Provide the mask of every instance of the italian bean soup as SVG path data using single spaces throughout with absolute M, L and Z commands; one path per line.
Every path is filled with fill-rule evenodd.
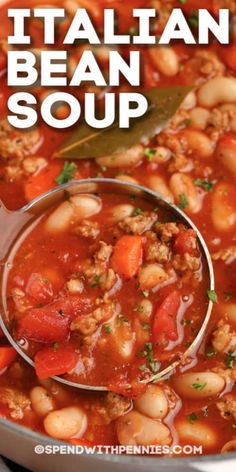
M 35 370 L 23 361 L 0 332 L 0 416 L 55 438 L 75 444 L 102 445 L 201 445 L 205 454 L 230 451 L 236 449 L 236 242 L 235 238 L 236 220 L 236 40 L 229 46 L 223 47 L 213 41 L 208 47 L 188 46 L 174 42 L 168 47 L 164 46 L 140 48 L 143 54 L 143 89 L 190 85 L 192 89 L 165 129 L 145 146 L 139 143 L 126 151 L 93 159 L 71 160 L 56 157 L 61 144 L 69 137 L 70 131 L 56 131 L 42 123 L 27 132 L 13 129 L 7 122 L 7 99 L 11 92 L 7 87 L 6 72 L 7 35 L 11 33 L 12 26 L 5 5 L 1 10 L 0 71 L 1 75 L 0 128 L 0 196 L 7 208 L 15 210 L 50 189 L 66 182 L 92 177 L 113 178 L 146 186 L 177 205 L 190 216 L 202 234 L 209 248 L 214 266 L 216 291 L 208 290 L 206 274 L 195 231 L 186 227 L 181 221 L 174 220 L 162 209 L 135 195 L 74 195 L 45 213 L 22 242 L 16 254 L 8 277 L 7 301 L 14 338 L 35 362 Z M 98 31 L 102 29 L 103 8 L 109 5 L 116 8 L 121 32 L 133 34 L 137 25 L 129 12 L 135 7 L 152 7 L 158 10 L 158 19 L 153 22 L 153 31 L 160 36 L 174 7 L 182 7 L 194 34 L 197 20 L 196 11 L 203 5 L 201 0 L 133 1 L 51 0 L 50 4 L 65 7 L 68 17 L 58 22 L 56 32 L 59 47 L 69 19 L 78 7 L 88 8 Z M 197 334 L 210 300 L 215 303 L 211 319 L 199 349 L 180 364 L 171 375 L 154 384 L 144 385 L 147 380 L 181 356 Z M 108 66 L 108 46 L 92 47 L 84 43 L 71 46 L 69 53 L 71 72 L 86 47 L 93 49 L 105 73 Z M 66 387 L 49 378 L 57 374 L 87 385 L 107 386 L 109 391 L 92 392 Z M 33 18 L 29 21 L 34 51 L 43 49 L 42 22 Z M 236 13 L 234 0 L 209 0 L 203 4 L 215 15 L 221 7 L 230 8 L 233 17 Z M 106 89 L 87 85 L 72 91 L 80 100 L 86 89 L 93 90 L 102 103 Z M 46 0 L 21 1 L 20 7 L 46 6 Z M 53 90 L 38 88 L 35 93 L 40 101 Z M 65 117 L 69 111 L 62 103 L 56 110 L 57 117 Z M 17 0 L 9 4 L 19 8 Z

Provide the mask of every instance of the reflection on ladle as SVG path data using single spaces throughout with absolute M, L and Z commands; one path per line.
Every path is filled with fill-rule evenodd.
M 15 341 L 11 333 L 10 320 L 6 296 L 7 290 L 8 276 L 15 256 L 21 244 L 38 223 L 45 213 L 48 210 L 63 202 L 68 201 L 72 196 L 85 194 L 93 195 L 96 199 L 98 194 L 109 194 L 127 196 L 133 195 L 136 198 L 142 199 L 152 205 L 152 208 L 159 208 L 168 213 L 171 217 L 171 221 L 178 221 L 186 227 L 193 229 L 197 236 L 197 240 L 202 262 L 206 268 L 207 284 L 207 290 L 214 290 L 214 274 L 210 256 L 205 243 L 200 233 L 192 222 L 180 209 L 153 192 L 140 186 L 111 179 L 88 179 L 62 185 L 56 188 L 39 197 L 18 211 L 12 212 L 8 211 L 2 204 L 0 208 L 0 226 L 2 229 L 0 257 L 1 271 L 1 314 L 0 323 L 3 330 L 10 343 L 23 358 L 32 366 L 34 366 L 34 362 L 29 356 L 26 349 L 28 340 L 23 337 Z M 143 380 L 144 383 L 154 382 L 170 374 L 177 366 L 181 362 L 196 351 L 204 333 L 212 311 L 212 302 L 210 299 L 206 305 L 206 313 L 202 316 L 201 325 L 194 340 L 191 340 L 191 344 L 181 356 L 175 358 L 171 363 L 150 376 L 149 378 Z M 67 385 L 79 388 L 91 390 L 108 390 L 109 385 L 89 385 L 82 383 L 80 378 L 77 383 L 74 378 L 71 380 L 62 376 L 55 376 L 52 378 Z M 186 298 L 183 302 L 187 305 L 191 300 Z M 57 224 L 60 224 L 60 220 L 56 218 Z

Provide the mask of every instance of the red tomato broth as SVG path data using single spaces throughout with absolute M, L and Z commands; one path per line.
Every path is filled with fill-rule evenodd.
M 141 350 L 145 351 L 145 341 L 153 344 L 153 356 L 159 360 L 162 370 L 182 354 L 195 338 L 206 312 L 208 302 L 206 294 L 209 282 L 206 278 L 204 265 L 199 270 L 199 280 L 182 282 L 180 275 L 172 282 L 167 280 L 164 284 L 157 285 L 158 291 L 149 291 L 145 295 L 154 307 L 153 321 L 147 326 L 141 324 L 137 329 L 144 329 L 144 340 L 139 332 L 139 339 L 126 360 L 114 346 L 114 336 L 116 332 L 128 340 L 135 334 L 135 321 L 138 317 L 139 305 L 144 298 L 143 291 L 139 288 L 138 271 L 147 264 L 143 255 L 134 272 L 120 272 L 113 260 L 116 255 L 116 248 L 123 252 L 123 246 L 119 247 L 119 243 L 124 240 L 130 240 L 132 251 L 134 247 L 132 238 L 140 239 L 145 254 L 146 231 L 140 236 L 122 236 L 122 231 L 118 230 L 117 224 L 109 223 L 112 208 L 116 208 L 116 204 L 125 204 L 130 202 L 129 197 L 103 194 L 101 198 L 103 208 L 98 215 L 92 217 L 91 221 L 100 224 L 100 234 L 96 239 L 88 239 L 73 234 L 73 224 L 68 230 L 55 234 L 48 234 L 45 225 L 49 215 L 44 216 L 21 245 L 14 258 L 8 280 L 7 296 L 9 300 L 9 309 L 14 327 L 14 339 L 26 338 L 26 351 L 31 357 L 46 346 L 52 346 L 52 355 L 56 358 L 63 346 L 67 346 L 70 324 L 77 317 L 91 316 L 91 312 L 101 306 L 105 291 L 99 286 L 99 276 L 89 277 L 83 271 L 83 266 L 87 259 L 95 254 L 101 241 L 113 246 L 113 253 L 107 267 L 113 267 L 118 277 L 120 288 L 111 295 L 111 301 L 115 305 L 114 314 L 117 318 L 117 326 L 109 326 L 110 318 L 97 326 L 94 336 L 95 347 L 83 345 L 83 337 L 77 331 L 71 333 L 69 342 L 77 354 L 78 358 L 74 366 L 61 372 L 70 380 L 92 385 L 108 385 L 117 384 L 117 379 L 122 379 L 127 383 L 147 378 L 151 374 L 146 363 L 143 374 L 141 368 L 146 360 Z M 175 335 L 170 335 L 167 330 L 165 339 L 159 338 L 160 333 L 165 331 L 169 311 L 168 306 L 160 324 L 152 329 L 152 324 L 158 316 L 158 306 L 170 297 L 175 287 L 178 292 L 178 303 L 171 315 Z M 72 278 L 83 278 L 84 289 L 81 295 L 70 295 L 65 284 Z M 26 305 L 30 307 L 24 311 L 14 294 L 19 287 L 24 292 Z M 151 204 L 137 198 L 135 204 L 141 213 L 153 209 Z M 162 208 L 156 212 L 160 223 L 168 221 L 170 216 Z M 81 361 L 81 356 L 89 359 L 93 369 L 86 368 Z M 131 332 L 126 332 L 125 323 L 131 324 Z M 60 371 L 58 361 L 54 360 L 55 368 Z M 127 256 L 125 263 L 133 264 Z M 41 357 L 36 355 L 36 367 L 37 373 L 37 361 Z M 59 374 L 58 370 L 53 373 L 53 367 L 51 375 Z M 171 261 L 165 265 L 171 268 Z M 184 326 L 184 319 L 190 321 Z M 175 248 L 173 254 L 180 252 Z M 199 256 L 199 250 L 193 252 Z M 96 335 L 101 341 L 96 341 Z M 64 315 L 60 317 L 60 310 Z M 48 377 L 47 373 L 41 377 Z
M 198 428 L 198 424 L 202 422 L 213 430 L 216 438 L 213 445 L 208 447 L 203 440 L 203 454 L 220 452 L 225 443 L 235 438 L 235 420 L 231 412 L 223 418 L 217 406 L 219 401 L 226 401 L 226 397 L 231 394 L 235 400 L 236 390 L 234 382 L 229 382 L 227 389 L 215 396 L 193 400 L 178 397 L 177 407 L 169 410 L 169 414 L 163 421 L 169 427 L 172 434 L 181 445 L 186 445 L 186 440 L 181 438 L 177 429 L 177 421 L 184 419 Z M 180 367 L 172 378 L 160 384 L 162 388 L 168 387 L 175 391 L 173 381 L 183 372 L 210 372 L 215 369 L 223 375 L 227 367 L 225 363 L 226 357 L 225 352 L 216 352 L 209 358 L 206 354 L 208 348 L 212 349 L 212 335 L 219 321 L 224 320 L 227 307 L 236 302 L 235 284 L 236 280 L 236 262 L 227 263 L 220 259 L 214 261 L 217 294 L 219 303 L 215 307 L 204 339 L 199 350 L 187 366 Z M 226 68 L 222 75 L 235 78 L 233 55 L 234 47 L 221 47 L 214 43 L 207 47 L 172 45 L 180 61 L 180 71 L 171 78 L 164 75 L 157 70 L 145 47 L 145 62 L 143 66 L 145 73 L 145 87 L 189 84 L 198 86 L 214 77 L 214 68 L 208 73 L 202 72 L 200 59 L 195 54 L 208 53 L 219 59 Z M 116 419 L 107 424 L 100 412 L 105 404 L 105 395 L 80 391 L 63 387 L 63 394 L 56 395 L 55 409 L 75 405 L 84 408 L 88 417 L 88 427 L 82 439 L 77 440 L 95 444 L 118 444 Z M 40 384 L 33 370 L 18 358 L 12 365 L 8 366 L 0 376 L 0 415 L 41 432 L 46 433 L 42 418 L 37 415 L 32 408 L 24 410 L 21 418 L 14 414 L 15 410 L 6 405 L 6 388 L 14 393 L 16 389 L 28 398 L 32 389 Z M 116 177 L 122 174 L 129 175 L 142 185 L 150 186 L 150 176 L 161 176 L 167 183 L 174 171 L 169 169 L 169 163 L 156 164 L 145 157 L 137 166 L 125 168 L 101 168 L 92 160 L 76 161 L 78 171 L 81 177 L 94 177 L 99 174 L 105 177 Z M 192 214 L 191 217 L 203 235 L 212 253 L 230 246 L 235 243 L 235 226 L 223 232 L 213 225 L 211 216 L 213 193 L 204 191 L 203 204 L 200 211 Z M 216 157 L 215 152 L 209 160 L 204 160 L 195 149 L 187 158 L 194 163 L 189 173 L 194 181 L 198 178 L 214 181 L 213 192 L 216 185 L 223 181 L 235 185 L 233 174 Z M 6 179 L 5 174 L 7 164 L 3 159 L 1 163 L 0 178 L 0 197 L 9 208 L 16 209 L 22 206 L 31 198 L 27 198 L 26 188 L 32 177 L 19 172 L 17 179 Z M 58 146 L 65 138 L 65 134 L 42 126 L 43 142 L 34 155 L 46 157 L 49 169 L 54 167 L 52 157 Z M 176 0 L 175 2 L 160 2 L 166 12 L 169 7 L 182 7 L 190 13 L 204 2 L 204 7 L 217 13 L 219 7 L 230 8 L 235 15 L 235 3 L 230 0 L 216 0 L 205 2 L 194 0 L 188 0 L 185 5 Z M 12 29 L 6 14 L 6 7 L 1 7 L 1 36 L 4 40 Z M 130 26 L 126 4 L 117 2 L 117 10 L 125 10 L 125 17 L 122 23 L 126 32 Z M 101 26 L 101 10 L 99 5 L 104 6 L 106 2 L 88 2 L 93 6 Z M 167 141 L 165 135 L 161 135 L 151 142 L 149 146 L 165 145 Z M 1 78 L 1 90 L 5 98 L 10 95 L 5 79 Z M 68 274 L 64 272 L 54 289 L 60 291 Z M 5 100 L 1 100 L 1 119 L 7 112 Z M 47 189 L 56 185 L 54 176 L 48 184 Z M 19 7 L 35 5 L 36 1 L 31 0 Z M 0 342 L 1 346 L 7 346 L 6 340 L 1 335 Z M 34 188 L 37 188 L 37 175 L 33 175 L 35 182 Z M 233 330 L 236 326 L 226 318 Z M 179 135 L 172 128 L 170 135 Z M 46 386 L 51 391 L 51 381 Z M 55 259 L 55 266 L 60 265 L 61 271 L 61 265 Z M 16 1 L 10 5 L 19 6 Z M 52 388 L 57 391 L 59 385 Z M 42 174 L 46 171 L 42 170 L 38 175 Z M 53 0 L 49 3 L 59 3 Z

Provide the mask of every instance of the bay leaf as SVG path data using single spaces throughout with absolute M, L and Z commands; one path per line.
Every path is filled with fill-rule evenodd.
M 192 87 L 184 86 L 178 86 L 166 88 L 154 88 L 143 94 L 147 97 L 149 104 L 148 110 L 144 116 L 137 119 L 133 120 L 129 129 L 120 129 L 117 121 L 111 127 L 99 130 L 92 128 L 85 123 L 81 124 L 62 145 L 56 152 L 54 157 L 70 159 L 78 159 L 95 158 L 109 155 L 126 150 L 138 143 L 147 144 L 149 140 L 162 131 L 176 112 L 186 96 L 192 89 Z

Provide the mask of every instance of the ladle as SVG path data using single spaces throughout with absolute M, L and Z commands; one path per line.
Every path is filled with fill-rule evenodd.
M 0 279 L 1 288 L 0 309 L 0 325 L 5 335 L 10 343 L 22 358 L 32 366 L 34 366 L 33 360 L 22 350 L 20 345 L 16 343 L 11 334 L 8 327 L 9 323 L 9 316 L 6 297 L 6 290 L 8 274 L 15 254 L 22 242 L 23 238 L 27 236 L 40 215 L 51 207 L 76 194 L 100 194 L 105 193 L 129 195 L 135 195 L 152 202 L 154 207 L 163 207 L 176 221 L 176 219 L 197 233 L 198 243 L 202 259 L 206 263 L 209 290 L 214 290 L 214 273 L 210 255 L 205 242 L 201 234 L 197 228 L 187 215 L 178 207 L 169 202 L 159 195 L 148 189 L 138 185 L 112 179 L 86 179 L 65 184 L 51 190 L 35 199 L 19 210 L 15 211 L 10 211 L 6 209 L 2 202 L 0 205 L 0 229 L 1 233 L 0 254 L 0 264 L 1 268 Z M 192 354 L 198 348 L 205 331 L 210 318 L 213 304 L 209 299 L 205 316 L 203 316 L 202 324 L 194 340 L 179 360 L 175 361 L 167 367 L 148 379 L 147 383 L 156 381 L 170 374 L 183 360 Z M 107 391 L 108 387 L 86 385 L 70 381 L 62 377 L 55 376 L 54 379 L 66 385 L 83 389 L 99 391 Z

